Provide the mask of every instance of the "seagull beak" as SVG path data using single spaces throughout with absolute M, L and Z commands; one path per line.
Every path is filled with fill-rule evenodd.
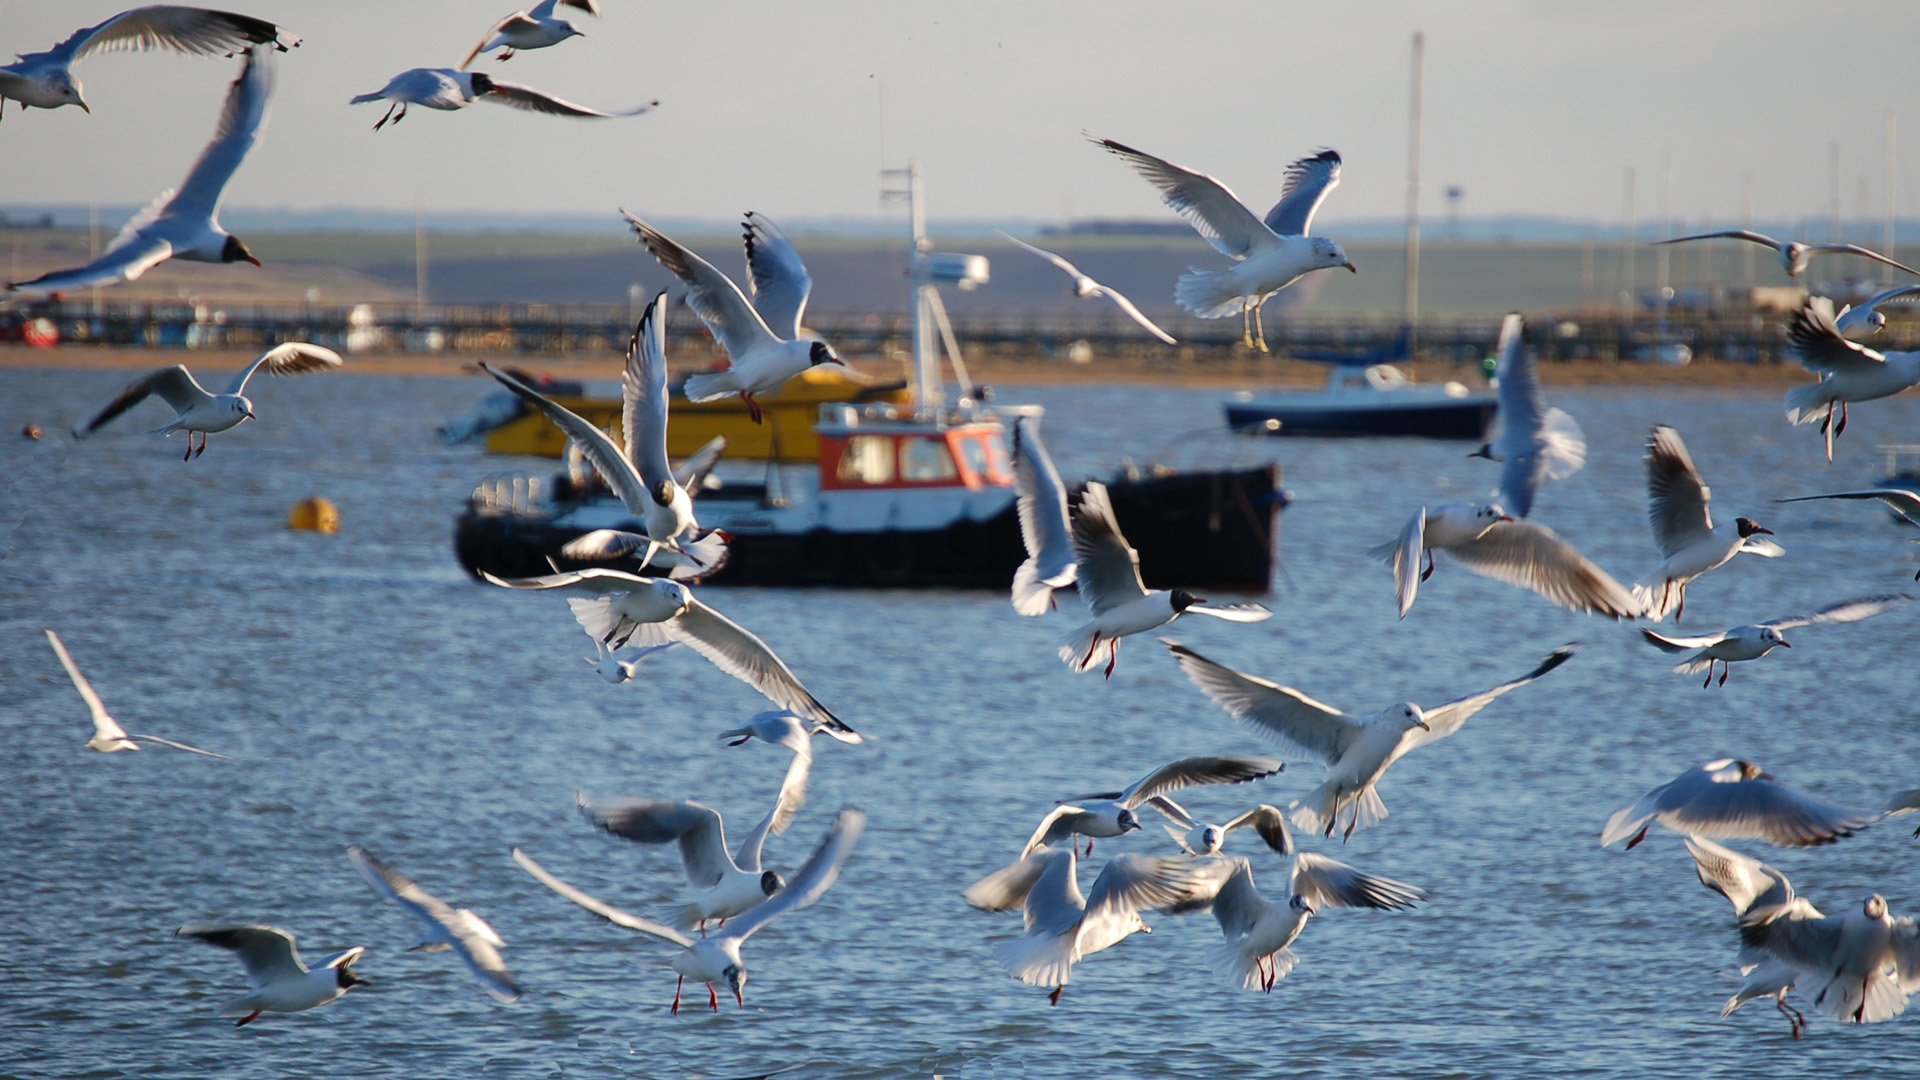
M 1759 527 L 1754 530 L 1756 534 L 1775 535 L 1775 533 L 1771 530 L 1763 527 Z
M 1790 648 L 1792 647 L 1790 643 L 1784 640 L 1782 640 L 1778 643 L 1781 648 Z
M 1429 724 L 1423 720 L 1416 718 L 1414 722 L 1421 728 L 1430 732 L 1432 730 Z
M 255 414 L 249 409 L 244 414 L 246 418 L 251 419 L 256 419 Z
M 250 253 L 248 253 L 243 256 L 244 260 L 258 267 L 264 266 L 259 259 Z
M 77 101 L 76 104 L 80 107 L 89 115 L 91 115 L 90 107 L 83 101 Z
M 1341 264 L 1351 272 L 1357 274 L 1357 268 L 1349 261 L 1345 261 Z
M 1498 520 L 1502 522 L 1514 522 L 1516 519 L 1510 515 L 1502 514 Z

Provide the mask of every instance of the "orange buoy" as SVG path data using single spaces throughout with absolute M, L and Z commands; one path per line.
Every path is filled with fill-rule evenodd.
M 296 530 L 314 531 L 329 534 L 337 533 L 339 526 L 339 512 L 331 501 L 323 497 L 312 496 L 302 500 L 293 507 L 288 517 L 288 528 Z

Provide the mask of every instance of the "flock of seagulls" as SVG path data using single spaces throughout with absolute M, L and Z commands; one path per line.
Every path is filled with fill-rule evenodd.
M 1326 766 L 1319 784 L 1283 806 L 1264 801 L 1220 824 L 1195 818 L 1172 796 L 1192 788 L 1265 783 L 1285 772 L 1281 757 L 1197 755 L 1156 767 L 1128 786 L 1054 800 L 1010 863 L 964 889 L 963 899 L 986 912 L 1021 911 L 1024 927 L 993 950 L 1008 976 L 1060 998 L 1077 964 L 1149 928 L 1142 915 L 1212 913 L 1223 935 L 1206 963 L 1226 985 L 1269 994 L 1299 961 L 1292 949 L 1311 916 L 1334 907 L 1402 911 L 1426 900 L 1425 890 L 1298 847 L 1293 829 L 1324 842 L 1380 825 L 1389 815 L 1378 788 L 1395 761 L 1452 734 L 1500 697 L 1545 677 L 1577 655 L 1573 644 L 1552 651 L 1521 676 L 1432 707 L 1401 701 L 1360 717 L 1160 638 L 1198 692 L 1282 751 Z M 817 737 L 859 746 L 863 737 L 819 700 L 764 639 L 702 601 L 693 589 L 725 563 L 729 537 L 699 526 L 695 496 L 719 446 L 676 465 L 666 457 L 665 321 L 666 293 L 649 304 L 628 346 L 621 442 L 509 374 L 486 367 L 494 378 L 559 424 L 639 525 L 587 535 L 567 554 L 585 559 L 637 552 L 659 578 L 593 567 L 491 583 L 534 594 L 562 590 L 604 680 L 646 685 L 648 656 L 684 644 L 776 706 L 718 734 L 733 747 L 760 741 L 791 755 L 771 804 L 733 850 L 720 812 L 691 796 L 576 797 L 586 826 L 636 844 L 676 846 L 690 893 L 665 922 L 626 912 L 571 885 L 519 847 L 510 856 L 536 880 L 587 913 L 672 944 L 676 1014 L 688 978 L 745 1003 L 745 940 L 780 917 L 815 905 L 847 866 L 867 823 L 860 809 L 841 808 L 810 856 L 788 877 L 774 870 L 767 849 L 804 811 Z M 1647 584 L 1624 586 L 1531 516 L 1544 486 L 1582 468 L 1587 447 L 1578 422 L 1546 403 L 1516 315 L 1501 328 L 1499 374 L 1504 431 L 1477 454 L 1503 465 L 1492 500 L 1418 508 L 1395 540 L 1371 551 L 1390 567 L 1402 619 L 1441 558 L 1574 610 L 1620 619 L 1681 620 L 1689 583 L 1745 554 L 1782 558 L 1770 530 L 1743 516 L 1714 525 L 1708 488 L 1677 430 L 1658 425 L 1646 441 L 1648 518 L 1661 561 Z M 1711 761 L 1649 792 L 1605 823 L 1600 845 L 1638 846 L 1653 824 L 1684 834 L 1701 880 L 1734 904 L 1745 984 L 1724 1011 L 1771 996 L 1799 1036 L 1806 1018 L 1786 1001 L 1796 991 L 1829 1017 L 1862 1024 L 1897 1015 L 1920 984 L 1920 927 L 1873 894 L 1841 916 L 1823 916 L 1776 870 L 1713 841 L 1744 838 L 1786 846 L 1830 844 L 1920 805 L 1920 791 L 1896 794 L 1883 812 L 1852 809 L 1794 790 L 1746 760 Z M 127 12 L 0 71 L 0 95 L 31 107 L 85 106 L 68 64 L 122 47 L 243 55 L 216 133 L 182 186 L 133 219 L 102 260 L 8 287 L 45 292 L 136 277 L 165 258 L 258 261 L 217 223 L 220 193 L 259 136 L 272 87 L 274 55 L 299 41 L 261 19 L 159 5 Z M 1074 587 L 1092 615 L 1057 647 L 1070 671 L 1115 670 L 1121 642 L 1193 614 L 1246 624 L 1273 616 L 1260 604 L 1216 604 L 1180 589 L 1147 591 L 1103 484 L 1070 495 L 1028 415 L 1010 427 L 1020 526 L 1028 554 L 1009 591 L 1019 616 L 1045 617 L 1059 588 Z M 1181 306 L 1207 319 L 1242 314 L 1248 347 L 1266 348 L 1259 310 L 1275 293 L 1315 270 L 1353 266 L 1337 242 L 1309 234 L 1313 214 L 1340 181 L 1341 157 L 1328 149 L 1290 165 L 1279 202 L 1260 219 L 1215 179 L 1109 139 L 1096 142 L 1144 176 L 1234 267 L 1190 270 L 1173 287 Z M 624 215 L 643 246 L 685 285 L 687 302 L 727 353 L 728 367 L 687 381 L 693 401 L 739 395 L 759 422 L 758 396 L 839 354 L 803 323 L 812 278 L 778 225 L 756 213 L 743 222 L 749 289 L 636 216 Z M 1920 382 L 1920 353 L 1877 353 L 1842 336 L 1884 322 L 1873 309 L 1891 294 L 1876 297 L 1844 328 L 1825 300 L 1810 300 L 1789 327 L 1796 356 L 1822 379 L 1787 396 L 1791 423 L 1823 422 L 1829 459 L 1851 402 L 1888 396 Z M 239 1022 L 326 1005 L 368 980 L 353 969 L 366 950 L 353 947 L 307 967 L 289 931 L 267 925 L 190 925 L 178 933 L 238 954 L 250 989 L 218 1010 Z M 356 101 L 391 101 L 377 129 L 415 105 L 452 110 L 482 99 L 564 115 L 610 117 L 464 69 L 481 55 L 548 48 L 580 34 L 549 1 L 496 23 L 457 70 L 415 69 Z M 338 368 L 338 355 L 293 343 L 267 351 L 214 395 L 178 365 L 142 376 L 73 431 L 81 438 L 158 394 L 177 414 L 161 433 L 188 432 L 188 459 L 205 451 L 205 437 L 253 418 L 249 378 Z M 486 994 L 505 1004 L 524 996 L 501 954 L 507 943 L 473 910 L 451 906 L 355 844 L 346 859 L 378 896 L 406 910 L 422 927 L 417 952 L 455 952 Z M 1641 631 L 1651 646 L 1688 655 L 1676 672 L 1708 675 L 1788 646 L 1784 630 L 1861 621 L 1912 599 L 1885 592 L 1799 615 L 1692 637 Z M 93 717 L 88 749 L 109 753 L 157 745 L 220 759 L 223 755 L 120 727 L 51 629 L 47 639 Z M 1123 853 L 1106 861 L 1083 894 L 1078 871 L 1098 839 L 1127 844 L 1148 810 L 1163 818 L 1173 854 Z M 1225 853 L 1230 836 L 1248 830 L 1287 865 L 1285 897 L 1270 901 L 1255 887 L 1252 858 Z M 1172 340 L 1124 298 L 1051 253 L 1013 240 L 1070 275 L 1077 296 L 1106 296 L 1150 333 Z M 1775 246 L 1792 276 L 1816 253 L 1841 251 L 1908 268 L 1853 245 L 1799 245 L 1744 232 L 1717 234 Z M 1877 500 L 1920 522 L 1920 496 L 1870 488 L 1785 499 Z M 597 16 L 594 0 L 565 2 Z

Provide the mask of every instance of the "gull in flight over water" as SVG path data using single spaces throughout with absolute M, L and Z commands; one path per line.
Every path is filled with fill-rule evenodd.
M 1146 591 L 1140 575 L 1138 555 L 1120 531 L 1105 484 L 1090 480 L 1072 516 L 1072 544 L 1076 563 L 1075 586 L 1095 618 L 1070 634 L 1058 651 L 1059 658 L 1074 672 L 1087 672 L 1105 660 L 1105 675 L 1110 678 L 1116 663 L 1120 638 L 1152 630 L 1191 612 L 1241 624 L 1269 619 L 1273 612 L 1258 604 L 1212 605 L 1182 589 Z
M 543 0 L 532 8 L 506 17 L 494 25 L 458 66 L 463 71 L 481 54 L 500 48 L 499 62 L 511 59 L 516 51 L 538 49 L 558 44 L 574 36 L 585 36 L 573 23 L 554 15 L 558 6 L 573 7 L 595 17 L 601 15 L 597 0 Z
M 127 733 L 108 712 L 95 690 L 75 664 L 61 640 L 52 629 L 44 631 L 52 648 L 90 711 L 94 726 L 94 734 L 84 746 L 88 749 L 105 753 L 142 749 L 140 743 L 151 743 L 229 761 L 226 756 L 153 735 Z
M 1312 271 L 1341 266 L 1358 273 L 1341 246 L 1328 238 L 1307 236 L 1313 214 L 1340 179 L 1341 157 L 1329 148 L 1288 166 L 1281 199 L 1262 221 L 1218 180 L 1111 140 L 1092 140 L 1127 163 L 1159 191 L 1164 202 L 1181 215 L 1217 251 L 1238 263 L 1225 271 L 1192 267 L 1176 281 L 1175 299 L 1183 307 L 1205 320 L 1243 314 L 1243 345 L 1257 348 L 1268 352 L 1259 310 L 1270 297 Z
M 1012 588 L 1012 605 L 1022 616 L 1039 616 L 1055 605 L 1054 590 L 1075 584 L 1077 572 L 1066 488 L 1039 435 L 1037 417 L 1018 415 L 1010 433 L 1011 456 L 1017 496 L 1016 511 L 1028 557 L 1015 571 Z
M 186 460 L 204 453 L 208 434 L 228 430 L 255 416 L 251 401 L 244 392 L 252 376 L 264 368 L 269 375 L 281 376 L 327 370 L 343 365 L 340 355 L 326 348 L 304 343 L 286 343 L 268 350 L 237 374 L 220 394 L 208 394 L 183 364 L 159 369 L 128 385 L 87 421 L 72 428 L 73 437 L 82 440 L 152 395 L 158 395 L 174 409 L 176 419 L 154 432 L 167 436 L 182 431 L 188 433 Z M 197 450 L 194 444 L 194 434 L 201 436 Z
M 797 755 L 773 805 L 743 840 L 736 856 L 727 850 L 723 819 L 719 812 L 695 800 L 653 800 L 617 797 L 594 799 L 576 796 L 580 811 L 592 824 L 617 837 L 644 844 L 677 844 L 688 881 L 700 894 L 678 909 L 673 924 L 683 932 L 704 931 L 707 922 L 717 920 L 722 923 L 757 906 L 786 886 L 782 876 L 762 866 L 765 839 L 787 828 L 804 797 L 809 761 Z M 790 791 L 797 770 L 799 793 Z
M 1858 245 L 1845 243 L 1807 244 L 1792 241 L 1784 242 L 1751 230 L 1737 229 L 1681 237 L 1657 242 L 1656 246 L 1707 239 L 1724 238 L 1737 239 L 1773 248 L 1779 256 L 1782 267 L 1789 277 L 1797 277 L 1807 268 L 1813 255 L 1831 253 L 1848 254 L 1867 258 L 1920 276 L 1920 270 L 1915 270 L 1888 257 Z
M 490 996 L 504 1003 L 516 1002 L 521 994 L 498 951 L 506 944 L 483 919 L 467 908 L 454 908 L 429 894 L 404 875 L 384 865 L 356 844 L 347 849 L 348 858 L 362 877 L 379 895 L 408 911 L 423 924 L 423 938 L 407 951 L 454 951 Z
M 82 58 L 108 52 L 159 49 L 186 55 L 230 55 L 255 45 L 270 45 L 279 52 L 300 44 L 300 39 L 269 21 L 229 12 L 174 5 L 156 5 L 127 10 L 103 22 L 80 30 L 46 51 L 20 55 L 14 64 L 0 66 L 0 116 L 9 97 L 25 108 L 53 109 L 72 104 L 92 113 L 70 68 Z
M 1283 812 L 1272 805 L 1262 804 L 1222 824 L 1204 823 L 1184 829 L 1174 824 L 1165 824 L 1164 828 L 1180 847 L 1193 856 L 1219 856 L 1226 839 L 1235 831 L 1242 828 L 1253 828 L 1271 852 L 1284 857 L 1294 854 L 1296 846 Z
M 1657 598 L 1651 588 L 1636 585 L 1634 594 L 1646 604 L 1645 615 L 1658 623 L 1671 612 L 1677 620 L 1684 612 L 1686 587 L 1692 580 L 1731 561 L 1737 554 L 1748 553 L 1774 559 L 1786 553 L 1777 543 L 1761 538 L 1773 532 L 1742 516 L 1715 528 L 1709 510 L 1710 491 L 1701 478 L 1678 432 L 1667 425 L 1653 427 L 1648 444 L 1649 522 L 1664 559 L 1655 576 L 1659 591 Z
M 1846 427 L 1849 402 L 1872 400 L 1896 395 L 1920 383 L 1920 351 L 1881 353 L 1845 339 L 1834 318 L 1832 302 L 1824 297 L 1809 297 L 1787 326 L 1793 354 L 1806 369 L 1821 376 L 1817 383 L 1792 388 L 1785 397 L 1786 417 L 1797 426 L 1820 420 L 1828 462 L 1833 460 L 1833 443 Z
M 1150 932 L 1139 912 L 1175 905 L 1187 895 L 1193 882 L 1189 859 L 1122 855 L 1107 862 L 1084 897 L 1077 884 L 1077 858 L 1071 846 L 1064 849 L 1046 848 L 1033 852 L 1008 871 L 1021 879 L 1015 889 L 1021 896 L 1026 934 L 996 947 L 995 954 L 1009 975 L 1028 985 L 1054 987 L 1047 999 L 1056 1006 L 1077 962 L 1119 943 L 1136 932 Z
M 1658 787 L 1610 817 L 1601 836 L 1602 848 L 1626 838 L 1629 850 L 1644 840 L 1650 825 L 1657 823 L 1674 832 L 1726 839 L 1761 839 L 1779 846 L 1806 847 L 1835 842 L 1875 822 L 1881 815 L 1852 810 L 1807 795 L 1784 784 L 1752 762 L 1727 758 L 1709 762 Z
M 43 295 L 134 280 L 169 258 L 218 263 L 246 262 L 261 265 L 245 244 L 218 224 L 219 207 L 226 187 L 257 141 L 266 121 L 268 102 L 274 86 L 274 65 L 269 52 L 248 49 L 240 74 L 230 86 L 213 138 L 200 153 L 178 191 L 167 190 L 125 224 L 101 257 L 79 268 L 50 272 L 32 280 L 8 284 L 7 290 Z
M 395 76 L 380 90 L 355 96 L 348 104 L 359 104 L 389 99 L 390 107 L 372 129 L 379 132 L 390 120 L 397 126 L 412 104 L 443 111 L 458 111 L 481 99 L 527 111 L 574 118 L 597 119 L 639 116 L 658 106 L 658 99 L 628 111 L 610 112 L 577 105 L 525 85 L 494 79 L 483 73 L 437 68 L 412 68 Z
M 1331 837 L 1343 811 L 1350 813 L 1342 839 L 1387 817 L 1387 810 L 1374 788 L 1389 766 L 1409 751 L 1452 735 L 1470 718 L 1497 698 L 1547 674 L 1572 657 L 1578 646 L 1562 646 L 1524 676 L 1441 705 L 1425 708 L 1408 701 L 1392 705 L 1371 716 L 1357 720 L 1294 689 L 1234 671 L 1172 641 L 1160 639 L 1175 655 L 1183 671 L 1202 693 L 1256 733 L 1325 762 L 1328 767 L 1324 784 L 1290 806 L 1294 826 Z
M 1874 488 L 1774 500 L 1781 503 L 1823 500 L 1856 500 L 1871 499 L 1880 501 L 1899 517 L 1911 525 L 1920 528 L 1920 492 L 1905 488 Z M 1920 570 L 1915 573 L 1915 580 L 1920 582 Z M 1911 539 L 1910 543 L 1920 543 L 1920 539 Z
M 1702 688 L 1712 684 L 1714 663 L 1721 664 L 1719 683 L 1725 685 L 1731 662 L 1756 660 L 1777 648 L 1792 648 L 1783 636 L 1784 631 L 1806 626 L 1855 622 L 1871 617 L 1912 598 L 1903 594 L 1886 594 L 1841 602 L 1809 615 L 1784 617 L 1763 623 L 1738 626 L 1718 633 L 1691 637 L 1664 636 L 1642 627 L 1641 633 L 1647 642 L 1668 653 L 1679 653 L 1698 650 L 1672 670 L 1677 674 L 1690 675 L 1704 670 L 1707 674 Z
M 538 880 L 573 903 L 620 926 L 660 938 L 681 947 L 670 964 L 679 977 L 670 1013 L 678 1014 L 684 980 L 690 977 L 708 984 L 711 1008 L 719 1011 L 714 982 L 726 982 L 742 1008 L 747 972 L 740 950 L 746 939 L 777 916 L 814 905 L 835 881 L 864 829 L 865 814 L 850 808 L 841 811 L 832 829 L 787 886 L 711 936 L 694 939 L 677 929 L 635 916 L 598 900 L 554 876 L 517 848 L 512 856 Z
M 301 959 L 292 933 L 272 926 L 189 924 L 175 932 L 235 952 L 246 970 L 251 992 L 222 1004 L 217 1014 L 222 1017 L 241 1017 L 235 1026 L 244 1026 L 265 1013 L 292 1013 L 316 1007 L 341 997 L 352 987 L 372 982 L 353 971 L 351 965 L 361 959 L 365 947 L 352 948 L 325 958 L 317 969 L 309 969 Z
M 1695 861 L 1697 874 L 1702 884 L 1731 901 L 1737 919 L 1754 910 L 1773 910 L 1791 903 L 1794 894 L 1785 876 L 1772 867 L 1701 837 L 1689 836 L 1685 844 Z M 1744 979 L 1742 987 L 1724 1004 L 1720 1016 L 1727 1017 L 1749 1001 L 1772 997 L 1779 1012 L 1789 1020 L 1792 1038 L 1800 1040 L 1807 1022 L 1803 1013 L 1786 1003 L 1786 995 L 1796 987 L 1795 968 L 1775 958 L 1750 963 L 1743 958 L 1739 970 Z
M 1615 619 L 1640 617 L 1646 602 L 1631 589 L 1623 585 L 1548 528 L 1533 522 L 1516 520 L 1497 504 L 1450 502 L 1429 513 L 1424 506 L 1411 517 L 1396 539 L 1369 549 L 1368 555 L 1392 567 L 1400 618 L 1404 619 L 1417 598 L 1419 585 L 1434 574 L 1434 551 L 1441 551 L 1475 574 L 1525 588 L 1569 610 L 1601 614 Z
M 1535 358 L 1523 341 L 1523 320 L 1519 314 L 1510 314 L 1504 319 L 1498 345 L 1498 413 L 1502 427 L 1500 436 L 1471 455 L 1504 463 L 1498 495 L 1499 504 L 1521 519 L 1529 517 L 1538 489 L 1548 480 L 1564 480 L 1583 467 L 1586 455 L 1585 435 L 1572 417 L 1559 408 L 1545 406 Z
M 805 302 L 793 309 L 794 327 L 772 327 L 732 280 L 703 259 L 632 214 L 621 211 L 650 254 L 689 287 L 685 299 L 727 353 L 729 364 L 724 370 L 687 376 L 684 391 L 691 402 L 707 402 L 738 393 L 757 425 L 764 420 L 756 395 L 773 391 L 797 374 L 824 363 L 845 364 L 824 340 L 783 338 L 779 334 L 796 329 Z M 750 268 L 755 266 L 749 245 Z
M 620 655 L 621 650 L 609 648 L 596 639 L 597 657 L 582 658 L 610 683 L 617 685 L 631 681 L 641 665 L 647 658 L 673 648 L 679 642 L 670 642 L 661 645 L 636 648 L 630 651 L 624 657 Z
M 1920 292 L 1920 284 L 1908 284 L 1879 292 L 1859 306 L 1849 305 L 1841 307 L 1836 317 L 1836 328 L 1843 334 L 1857 332 L 1872 334 L 1883 328 L 1887 321 L 1884 313 L 1877 310 L 1880 306 L 1900 297 Z
M 1020 240 L 1002 231 L 995 230 L 1005 239 L 1045 260 L 1066 274 L 1073 281 L 1073 293 L 1076 298 L 1103 297 L 1110 299 L 1121 311 L 1154 336 L 1169 345 L 1179 344 L 1173 337 L 1149 319 L 1123 294 L 1092 279 L 1063 257 Z

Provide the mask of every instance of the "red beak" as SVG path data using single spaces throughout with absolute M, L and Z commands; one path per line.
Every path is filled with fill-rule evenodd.
M 243 258 L 257 267 L 259 267 L 263 265 L 259 259 L 250 254 L 246 254 Z

